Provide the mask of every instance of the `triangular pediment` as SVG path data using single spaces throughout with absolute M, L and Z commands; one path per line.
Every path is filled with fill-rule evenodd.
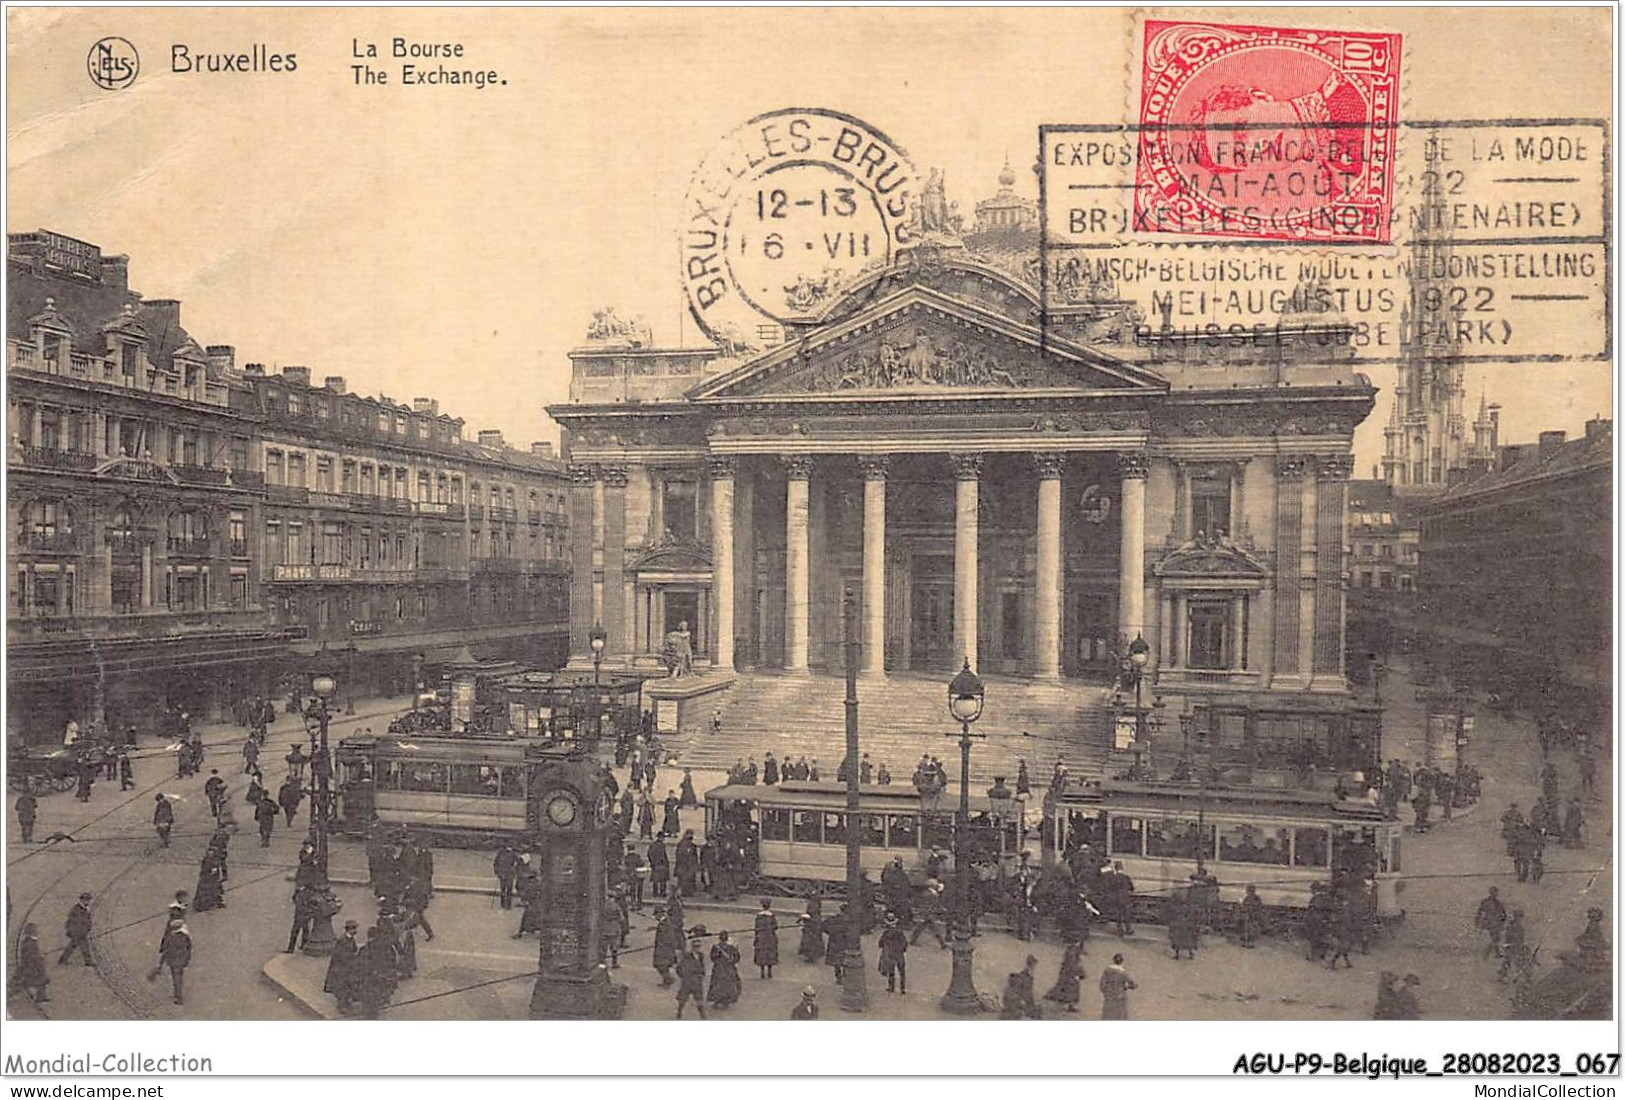
M 662 540 L 647 549 L 628 563 L 628 570 L 635 574 L 676 572 L 680 573 L 709 571 L 712 567 L 711 557 L 707 550 L 696 542 L 680 540 Z
M 1155 566 L 1155 574 L 1162 577 L 1203 577 L 1258 578 L 1268 574 L 1268 568 L 1245 548 L 1223 536 L 1211 538 L 1200 536 L 1174 549 Z
M 1043 333 L 1037 324 L 1027 325 L 929 287 L 910 286 L 842 320 L 830 322 L 800 340 L 758 357 L 701 385 L 690 393 L 691 399 L 702 402 L 735 400 L 936 396 L 946 394 L 1029 395 L 1164 392 L 1167 384 L 1151 372 Z

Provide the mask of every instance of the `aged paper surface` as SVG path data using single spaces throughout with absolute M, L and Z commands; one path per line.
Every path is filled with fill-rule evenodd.
M 28 9 L 7 9 L 8 956 L 12 1020 L 666 1020 L 701 1008 L 730 1019 L 1026 1017 L 1276 1021 L 1608 1019 L 1612 1004 L 1612 703 L 1613 24 L 1608 9 Z M 1507 1065 L 1442 1062 L 1443 1051 L 1488 1052 L 1495 1033 L 1413 1052 L 1443 1072 L 1596 1073 L 1579 1039 L 1500 1045 Z M 1226 1072 L 1257 1045 L 1193 1039 L 1189 1066 L 1161 1066 L 1150 1041 L 1089 1067 L 1043 1057 L 1047 1070 Z M 444 1047 L 391 1050 L 392 1072 L 470 1072 Z M 1358 1073 L 1421 1073 L 1398 1046 L 1369 1040 Z M 858 669 L 858 755 L 844 727 L 845 662 Z M 63 933 L 81 891 L 91 933 Z

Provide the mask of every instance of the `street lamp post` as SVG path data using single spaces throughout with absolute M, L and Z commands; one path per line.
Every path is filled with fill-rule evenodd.
M 859 738 L 857 683 L 861 645 L 857 640 L 855 602 L 849 594 L 846 600 L 844 651 L 845 662 L 846 806 L 847 821 L 846 852 L 846 873 L 848 897 L 846 951 L 843 967 L 841 1010 L 852 1013 L 865 1012 L 869 1006 L 861 939 L 864 898 L 861 860 Z
M 302 949 L 307 956 L 328 955 L 336 939 L 331 920 L 341 907 L 331 888 L 329 876 L 329 834 L 332 796 L 330 785 L 331 761 L 329 750 L 330 704 L 337 686 L 333 676 L 321 670 L 312 676 L 310 685 L 313 697 L 304 717 L 311 740 L 311 838 L 315 851 L 316 878 L 306 887 L 314 894 L 312 906 L 313 922 Z
M 592 702 L 585 720 L 588 724 L 587 732 L 595 746 L 601 731 L 601 721 L 600 674 L 603 657 L 607 642 L 607 633 L 601 623 L 597 623 L 589 632 L 589 644 L 592 654 L 594 672 Z
M 981 716 L 985 691 L 983 682 L 971 669 L 967 659 L 962 669 L 948 685 L 949 712 L 961 725 L 959 745 L 961 756 L 960 803 L 956 819 L 954 838 L 956 883 L 956 900 L 952 950 L 952 973 L 950 987 L 938 1003 L 943 1010 L 958 1015 L 970 1015 L 982 1012 L 982 1004 L 974 983 L 973 969 L 974 949 L 970 926 L 970 876 L 968 842 L 969 808 L 969 768 L 972 739 L 971 725 Z

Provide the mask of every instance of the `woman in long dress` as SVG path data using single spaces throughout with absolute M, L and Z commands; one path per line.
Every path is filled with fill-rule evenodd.
M 754 921 L 753 963 L 758 966 L 762 978 L 767 979 L 773 976 L 772 971 L 779 961 L 778 927 L 776 917 L 771 911 L 771 898 L 760 898 L 761 908 Z
M 806 962 L 815 964 L 822 961 L 824 953 L 823 930 L 821 914 L 821 902 L 817 899 L 810 899 L 807 903 L 805 912 L 798 918 L 801 928 L 798 957 Z
M 1044 995 L 1044 999 L 1061 1004 L 1070 1012 L 1076 1012 L 1081 998 L 1081 980 L 1085 975 L 1081 962 L 1082 942 L 1074 941 L 1067 946 L 1055 983 Z
M 192 902 L 194 911 L 200 912 L 224 907 L 224 882 L 222 874 L 223 853 L 211 849 L 203 858 Z
M 737 967 L 741 955 L 737 947 L 732 944 L 726 931 L 718 932 L 718 941 L 711 950 L 712 973 L 708 997 L 710 1003 L 719 1008 L 727 1008 L 738 1000 L 741 992 L 741 983 Z

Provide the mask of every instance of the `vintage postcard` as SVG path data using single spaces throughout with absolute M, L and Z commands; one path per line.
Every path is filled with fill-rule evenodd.
M 152 1084 L 240 1074 L 1121 1073 L 1326 1078 L 1551 1077 L 1549 1096 L 1607 1096 L 1617 1075 L 1614 685 L 1615 13 L 1610 7 L 918 8 L 7 7 L 5 1074 Z M 724 1022 L 850 1021 L 851 1059 L 784 1063 L 803 1037 L 704 1039 Z M 998 1057 L 961 1066 L 939 1029 L 965 1019 Z M 989 1026 L 1047 1020 L 1030 1040 Z

